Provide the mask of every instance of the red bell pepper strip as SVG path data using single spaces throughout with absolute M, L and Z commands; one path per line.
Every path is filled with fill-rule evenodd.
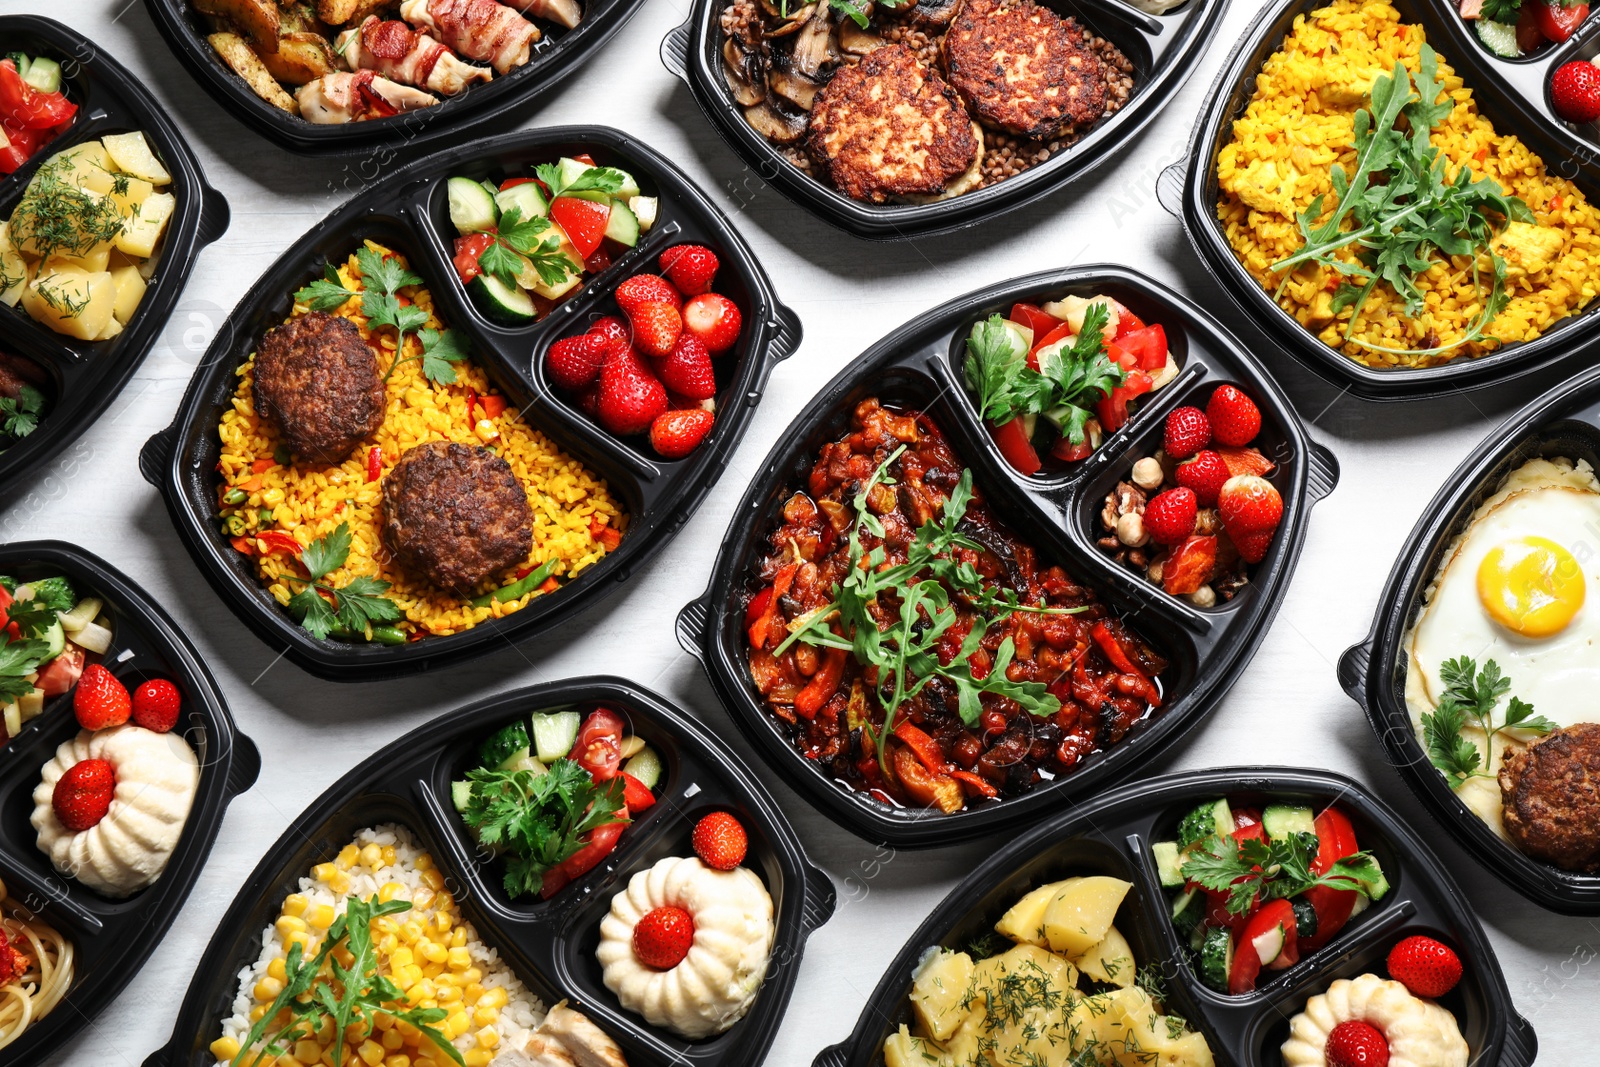
M 748 627 L 748 634 L 751 646 L 755 648 L 766 648 L 768 637 L 773 636 L 771 632 L 779 600 L 788 592 L 798 568 L 798 563 L 791 563 L 780 569 L 775 577 L 774 584 L 766 590 L 768 596 L 758 616 Z
M 265 556 L 277 552 L 282 552 L 298 557 L 302 550 L 302 546 L 293 535 L 283 531 L 273 530 L 259 531 L 255 536 L 260 553 Z
M 589 531 L 591 538 L 598 542 L 608 551 L 613 551 L 620 543 L 621 535 L 616 529 L 600 522 L 596 519 L 592 519 L 590 524 Z
M 1164 329 L 1159 323 L 1125 334 L 1119 333 L 1116 343 L 1119 347 L 1136 357 L 1138 367 L 1148 371 L 1159 370 L 1167 364 L 1169 348 Z
M 999 426 L 990 424 L 990 433 L 1006 461 L 1021 474 L 1028 476 L 1036 474 L 1042 466 L 1037 454 L 1027 435 L 1021 419 L 1013 419 Z
M 1038 370 L 1038 353 L 1045 347 L 1075 335 L 1069 323 L 1063 323 L 1041 336 L 1035 334 L 1033 346 L 1027 354 L 1027 364 L 1031 369 Z
M 467 393 L 466 412 L 468 423 L 475 423 L 474 411 L 478 403 L 478 397 L 475 390 L 469 388 Z
M 374 446 L 369 449 L 366 462 L 366 476 L 369 483 L 380 479 L 382 472 L 382 453 L 381 446 Z
M 492 420 L 498 418 L 506 409 L 508 405 L 504 397 L 493 394 L 485 394 L 477 398 L 478 405 L 483 409 L 484 417 Z
M 796 695 L 794 706 L 797 713 L 807 719 L 812 719 L 833 696 L 838 689 L 846 660 L 846 650 L 829 647 L 823 650 L 821 664 L 806 686 Z
M 12 60 L 0 60 L 0 114 L 9 135 L 11 130 L 26 129 L 38 131 L 55 129 L 70 121 L 79 109 L 61 92 L 44 93 L 36 89 L 22 77 Z
M 1141 683 L 1141 695 L 1153 707 L 1159 707 L 1161 703 L 1160 691 L 1151 683 L 1147 675 L 1130 659 L 1120 641 L 1103 622 L 1097 622 L 1091 631 L 1092 637 L 1104 653 L 1118 674 L 1135 678 Z
M 902 720 L 895 725 L 893 732 L 895 736 L 905 743 L 929 772 L 937 775 L 949 773 L 948 762 L 935 740 L 927 733 L 908 720 Z
M 952 769 L 947 772 L 949 776 L 969 787 L 973 792 L 990 799 L 999 797 L 999 791 L 990 783 L 978 775 L 961 769 Z

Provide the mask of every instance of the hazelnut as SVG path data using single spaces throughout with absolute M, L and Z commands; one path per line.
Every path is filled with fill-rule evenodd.
M 1119 517 L 1116 524 L 1116 532 L 1118 540 L 1124 545 L 1131 547 L 1140 547 L 1147 543 L 1148 539 L 1143 523 L 1142 516 L 1136 512 L 1130 512 Z
M 1203 609 L 1214 607 L 1217 601 L 1216 593 L 1210 585 L 1203 585 L 1186 597 L 1192 605 Z
M 1164 573 L 1164 561 L 1158 559 L 1150 563 L 1146 571 L 1146 575 L 1149 581 L 1158 585 L 1162 584 Z
M 1152 457 L 1145 457 L 1137 461 L 1132 467 L 1132 481 L 1141 488 L 1147 490 L 1155 489 L 1162 484 L 1164 476 L 1160 462 Z
M 1197 510 L 1194 536 L 1205 536 L 1217 534 L 1221 529 L 1220 512 L 1215 508 L 1201 508 Z

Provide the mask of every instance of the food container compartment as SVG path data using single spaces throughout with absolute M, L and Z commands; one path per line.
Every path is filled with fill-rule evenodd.
M 1454 471 L 1426 508 L 1399 555 L 1383 591 L 1368 638 L 1344 652 L 1337 669 L 1341 686 L 1362 706 L 1390 761 L 1420 800 L 1466 852 L 1511 887 L 1544 908 L 1567 914 L 1600 915 L 1600 877 L 1562 870 L 1529 857 L 1502 839 L 1451 791 L 1414 732 L 1405 698 L 1406 656 L 1402 645 L 1420 613 L 1424 594 L 1444 557 L 1445 548 L 1465 527 L 1476 508 L 1496 491 L 1507 475 L 1532 458 L 1564 456 L 1600 464 L 1600 372 L 1590 370 L 1537 399 L 1509 417 Z
M 830 918 L 836 901 L 832 883 L 808 859 L 781 810 L 736 755 L 687 713 L 649 691 L 617 678 L 588 677 L 516 690 L 486 699 L 435 720 L 372 755 L 315 801 L 268 852 L 226 914 L 200 961 L 169 1043 L 145 1060 L 145 1067 L 213 1067 L 209 1046 L 231 1008 L 241 970 L 259 955 L 261 933 L 313 864 L 330 859 L 361 828 L 394 821 L 407 827 L 442 868 L 464 913 L 546 1007 L 565 997 L 620 1044 L 631 1065 L 656 1067 L 672 1064 L 758 1064 L 772 1042 L 793 989 L 808 934 Z M 664 758 L 664 772 L 656 805 L 622 833 L 615 851 L 596 868 L 545 902 L 511 905 L 502 889 L 496 865 L 480 858 L 450 804 L 449 777 L 478 743 L 496 728 L 535 712 L 567 707 L 613 709 Z M 745 864 L 761 876 L 773 899 L 777 935 L 770 969 L 750 1013 L 720 1037 L 700 1042 L 685 1041 L 622 1009 L 601 983 L 594 955 L 599 921 L 630 876 L 666 855 L 685 855 L 694 820 L 711 808 L 732 811 L 747 828 L 751 847 Z
M 0 545 L 0 572 L 26 580 L 64 575 L 81 595 L 100 597 L 113 620 L 111 645 L 99 661 L 131 688 L 148 677 L 165 677 L 180 687 L 184 711 L 178 727 L 200 761 L 201 773 L 194 804 L 180 840 L 162 876 L 150 888 L 117 901 L 55 871 L 46 855 L 38 849 L 30 818 L 41 769 L 78 730 L 70 693 L 48 700 L 43 713 L 0 749 L 0 874 L 11 898 L 5 907 L 26 906 L 74 943 L 76 976 L 66 998 L 47 1015 L 31 1024 L 6 1050 L 7 1063 L 20 1067 L 41 1063 L 61 1049 L 135 977 L 182 909 L 216 840 L 229 802 L 255 782 L 261 761 L 253 743 L 236 729 L 222 693 L 196 650 L 165 611 L 104 560 L 63 542 L 37 541 Z
M 52 19 L 33 15 L 0 15 L 0 35 L 11 49 L 55 58 L 63 66 L 63 89 L 79 109 L 69 127 L 12 175 L 0 176 L 0 220 L 10 218 L 27 185 L 44 161 L 66 148 L 110 134 L 140 129 L 171 175 L 176 207 L 158 251 L 158 264 L 135 314 L 116 338 L 98 342 L 78 341 L 34 321 L 21 307 L 0 306 L 5 350 L 37 363 L 48 375 L 47 405 L 35 431 L 0 452 L 0 494 L 8 492 L 57 455 L 107 410 L 158 339 L 182 292 L 199 253 L 226 230 L 230 218 L 226 200 L 207 183 L 190 145 L 146 87 L 97 45 Z
M 566 127 L 515 134 L 443 152 L 405 168 L 337 210 L 301 238 L 266 272 L 228 319 L 191 382 L 173 425 L 150 439 L 141 455 L 141 472 L 161 490 L 180 535 L 208 581 L 257 635 L 309 671 L 338 681 L 392 677 L 490 651 L 503 642 L 548 631 L 609 594 L 676 534 L 707 494 L 748 425 L 773 364 L 791 354 L 801 340 L 798 320 L 778 299 L 763 269 L 736 231 L 685 176 L 647 146 L 618 131 L 597 127 Z M 552 595 L 536 598 L 520 611 L 452 635 L 434 636 L 397 646 L 315 639 L 295 622 L 258 581 L 251 561 L 232 549 L 214 518 L 218 421 L 233 395 L 236 367 L 253 352 L 265 332 L 289 316 L 294 291 L 317 276 L 330 258 L 340 262 L 368 237 L 393 244 L 424 280 L 446 325 L 467 335 L 475 360 L 522 410 L 527 421 L 604 478 L 628 513 L 630 522 L 619 548 Z M 655 255 L 663 246 L 679 242 L 705 243 L 721 258 L 716 287 L 741 302 L 743 330 L 736 349 L 716 359 L 720 365 L 717 422 L 710 436 L 686 459 L 671 463 L 608 434 L 550 390 L 541 370 L 543 352 L 554 339 L 585 328 L 591 317 L 608 309 L 610 288 L 637 270 L 656 270 Z M 454 235 L 443 200 L 449 176 L 526 173 L 531 165 L 580 151 L 630 171 L 661 198 L 661 216 L 639 248 L 584 284 L 576 293 L 532 326 L 511 329 L 489 321 L 460 284 L 450 258 Z
M 1263 63 L 1281 46 L 1296 17 L 1322 6 L 1312 0 L 1279 0 L 1262 13 L 1230 55 L 1206 99 L 1185 158 L 1165 169 L 1156 183 L 1161 204 L 1179 218 L 1205 266 L 1240 311 L 1254 321 L 1278 347 L 1325 380 L 1370 401 L 1426 400 L 1540 373 L 1574 369 L 1588 362 L 1588 348 L 1600 333 L 1600 304 L 1592 303 L 1577 314 L 1564 318 L 1534 340 L 1505 345 L 1477 358 L 1460 358 L 1436 367 L 1376 369 L 1360 364 L 1324 343 L 1279 306 L 1237 260 L 1215 215 L 1220 193 L 1215 170 L 1219 153 L 1231 138 L 1232 122 L 1245 112 Z M 1553 173 L 1573 181 L 1591 202 L 1600 200 L 1600 157 L 1592 144 L 1553 117 L 1545 84 L 1549 73 L 1593 36 L 1587 23 L 1573 41 L 1527 61 L 1507 62 L 1486 53 L 1453 5 L 1443 0 L 1390 0 L 1404 23 L 1422 25 L 1428 41 L 1472 89 L 1477 110 L 1494 125 L 1498 134 L 1519 136 Z
M 1073 874 L 1109 874 L 1135 883 L 1118 912 L 1117 926 L 1126 936 L 1141 967 L 1156 969 L 1165 985 L 1168 1009 L 1205 1034 L 1218 1063 L 1277 1066 L 1289 1018 L 1332 981 L 1369 971 L 1386 976 L 1383 959 L 1398 937 L 1418 933 L 1434 935 L 1454 947 L 1464 964 L 1464 979 L 1441 1003 L 1455 1015 L 1475 1063 L 1532 1064 L 1538 1045 L 1532 1029 L 1516 1012 L 1490 944 L 1458 888 L 1427 846 L 1394 812 L 1352 780 L 1328 772 L 1282 768 L 1231 768 L 1166 776 L 1121 788 L 1044 822 L 991 855 L 939 904 L 889 965 L 848 1038 L 819 1052 L 814 1067 L 865 1067 L 882 1063 L 883 1040 L 910 1019 L 908 995 L 913 971 L 929 945 L 961 948 L 985 930 L 1027 889 Z M 1250 995 L 1229 998 L 1202 986 L 1182 957 L 1149 854 L 1149 843 L 1166 837 L 1185 809 L 1209 797 L 1241 795 L 1292 799 L 1323 806 L 1335 802 L 1350 815 L 1364 846 L 1376 852 L 1392 885 L 1388 895 L 1348 926 L 1334 940 Z
M 1128 101 L 1119 112 L 1103 119 L 1079 143 L 1024 173 L 991 186 L 941 202 L 922 205 L 876 205 L 853 200 L 796 168 L 746 121 L 741 108 L 732 100 L 724 75 L 719 17 L 726 0 L 696 0 L 686 21 L 664 39 L 660 53 L 667 68 L 687 84 L 702 111 L 732 149 L 748 165 L 790 199 L 831 224 L 869 240 L 903 240 L 953 230 L 1019 208 L 1090 173 L 1121 155 L 1123 146 L 1143 129 L 1182 86 L 1215 36 L 1228 5 L 1225 0 L 1191 0 L 1162 15 L 1150 15 L 1121 0 L 1045 0 L 1047 6 L 1117 45 L 1134 64 L 1135 85 Z
M 545 19 L 535 19 L 543 37 L 534 46 L 528 62 L 507 75 L 496 75 L 489 83 L 475 85 L 439 104 L 388 118 L 333 125 L 317 125 L 283 111 L 258 97 L 218 56 L 207 41 L 208 26 L 187 0 L 144 0 L 150 16 L 168 46 L 198 84 L 234 118 L 278 146 L 300 154 L 325 156 L 375 150 L 377 163 L 392 163 L 400 152 L 441 148 L 471 129 L 496 121 L 513 126 L 600 50 L 641 6 L 634 0 L 582 0 L 584 18 L 569 31 Z
M 1027 276 L 966 295 L 921 316 L 882 339 L 821 390 L 770 452 L 737 507 L 705 592 L 678 615 L 681 645 L 699 659 L 735 722 L 761 754 L 823 812 L 859 836 L 900 849 L 942 845 L 1014 827 L 1089 796 L 1165 749 L 1208 714 L 1243 669 L 1277 609 L 1303 540 L 1311 506 L 1333 489 L 1339 468 L 1331 453 L 1310 441 L 1287 399 L 1219 323 L 1187 300 L 1125 267 L 1094 265 Z M 1086 757 L 1074 770 L 1023 795 L 948 814 L 882 804 L 834 780 L 792 746 L 751 680 L 743 622 L 746 596 L 756 588 L 754 570 L 790 487 L 803 482 L 821 444 L 841 437 L 856 403 L 869 396 L 930 412 L 1005 522 L 1050 561 L 1090 587 L 1172 664 L 1162 678 L 1166 706 L 1109 749 Z M 1134 460 L 1133 443 L 1158 430 L 1167 405 L 1206 382 L 1239 382 L 1257 400 L 1276 447 L 1285 509 L 1273 547 L 1228 609 L 1205 612 L 1168 595 L 1097 550 L 1089 527 L 1106 491 Z M 1058 476 L 1026 478 L 1008 467 L 981 422 L 952 361 L 973 323 L 1020 301 L 1034 302 L 1068 292 L 1110 292 L 1149 322 L 1162 322 L 1185 367 L 1179 380 L 1149 397 L 1129 426 L 1085 460 Z

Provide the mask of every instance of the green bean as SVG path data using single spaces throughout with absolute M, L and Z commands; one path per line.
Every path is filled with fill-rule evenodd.
M 554 560 L 541 566 L 522 578 L 471 601 L 472 607 L 477 608 L 489 607 L 492 603 L 517 600 L 541 586 L 550 576 L 554 566 Z
M 408 640 L 407 635 L 396 627 L 388 625 L 373 625 L 371 629 L 371 635 L 370 640 L 383 645 L 403 645 Z
M 223 503 L 227 505 L 236 505 L 242 503 L 248 498 L 248 494 L 242 489 L 236 488 L 229 491 L 223 498 Z
M 226 533 L 232 536 L 238 536 L 244 534 L 246 529 L 246 522 L 245 517 L 237 513 L 225 517 L 223 527 Z

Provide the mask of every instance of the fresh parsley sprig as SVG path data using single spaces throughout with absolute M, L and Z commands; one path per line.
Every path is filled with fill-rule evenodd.
M 16 398 L 0 397 L 0 430 L 8 437 L 18 440 L 29 435 L 36 429 L 45 404 L 43 393 L 31 385 L 23 385 Z
M 549 191 L 550 198 L 590 191 L 601 192 L 614 195 L 620 192 L 627 178 L 625 172 L 609 167 L 591 166 L 575 174 L 570 182 L 565 179 L 558 164 L 543 163 L 536 166 L 535 171 L 539 179 Z
M 0 630 L 0 703 L 8 703 L 18 700 L 33 690 L 34 684 L 25 677 L 37 670 L 49 653 L 49 648 L 43 640 L 32 638 L 14 639 Z
M 1556 723 L 1536 713 L 1530 704 L 1510 695 L 1502 721 L 1496 726 L 1493 714 L 1502 697 L 1509 695 L 1511 683 L 1493 659 L 1486 661 L 1480 672 L 1471 658 L 1463 656 L 1442 663 L 1439 674 L 1446 687 L 1434 712 L 1422 714 L 1424 741 L 1431 763 L 1443 773 L 1450 788 L 1457 789 L 1471 777 L 1496 777 L 1493 765 L 1493 737 L 1509 728 L 1541 735 L 1556 729 Z M 1461 736 L 1461 730 L 1468 724 L 1484 731 L 1488 759 L 1475 743 Z
M 1179 868 L 1185 878 L 1211 891 L 1228 893 L 1227 910 L 1234 915 L 1249 911 L 1254 901 L 1293 897 L 1316 885 L 1362 892 L 1372 899 L 1380 898 L 1389 886 L 1374 855 L 1363 850 L 1335 861 L 1327 871 L 1319 876 L 1310 869 L 1319 849 L 1317 834 L 1301 832 L 1271 840 L 1256 838 L 1237 840 L 1230 836 L 1212 835 L 1187 853 Z
M 1044 415 L 1071 444 L 1082 444 L 1093 405 L 1126 381 L 1127 371 L 1108 357 L 1103 333 L 1110 317 L 1106 306 L 1098 300 L 1087 307 L 1081 329 L 1070 345 L 1052 346 L 1040 352 L 1037 371 L 1027 364 L 1027 354 L 1017 335 L 997 313 L 974 326 L 967 340 L 967 353 L 963 367 L 966 383 L 977 395 L 979 408 L 984 418 L 998 426 L 1027 415 Z
M 347 523 L 340 523 L 332 532 L 312 542 L 302 550 L 299 557 L 308 574 L 307 578 L 285 573 L 282 577 L 303 586 L 289 599 L 288 608 L 299 617 L 303 628 L 319 639 L 326 638 L 338 625 L 354 633 L 364 632 L 369 625 L 394 622 L 402 618 L 398 605 L 386 595 L 391 583 L 369 576 L 359 576 L 338 587 L 319 580 L 345 563 L 352 545 Z
M 479 268 L 508 286 L 516 284 L 523 271 L 524 263 L 530 264 L 546 285 L 557 285 L 566 279 L 576 266 L 561 248 L 560 238 L 551 231 L 551 222 L 540 215 L 523 218 L 519 207 L 513 205 L 500 216 L 497 230 L 489 235 L 494 241 L 479 255 Z

